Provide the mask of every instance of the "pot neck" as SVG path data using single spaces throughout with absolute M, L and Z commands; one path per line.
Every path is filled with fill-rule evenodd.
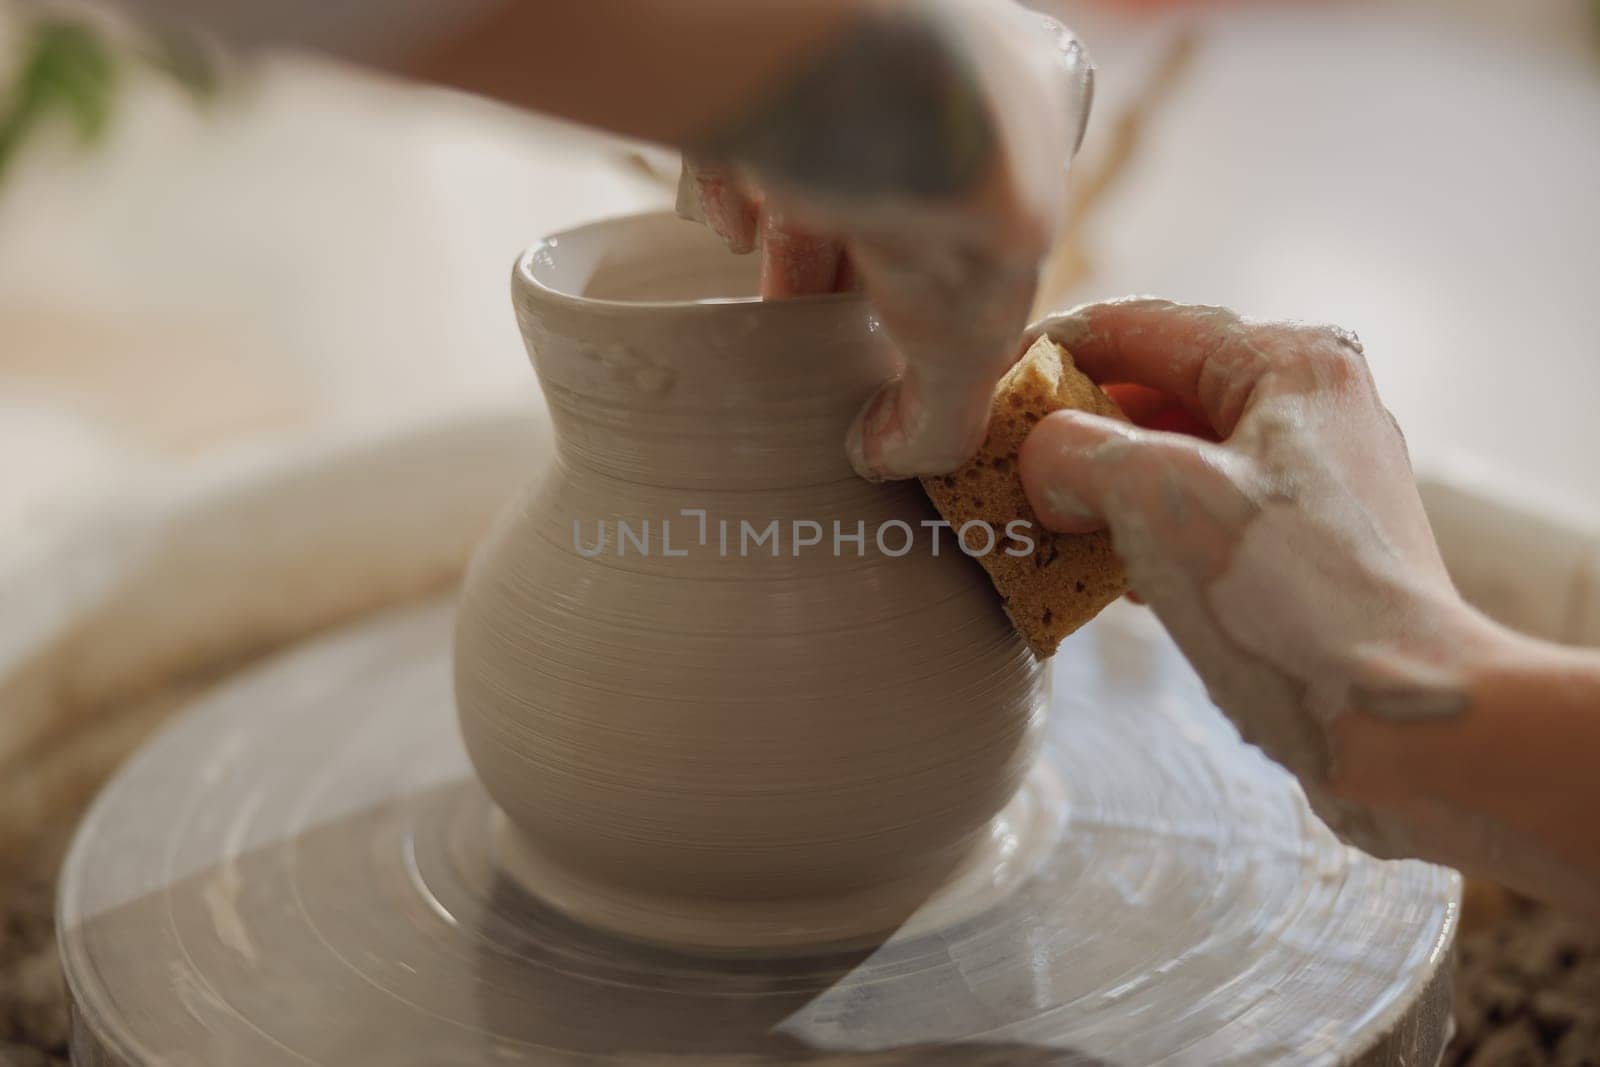
M 767 302 L 750 300 L 695 303 L 629 304 L 571 298 L 522 283 L 514 293 L 518 320 L 551 414 L 562 461 L 624 482 L 709 490 L 785 488 L 854 478 L 843 448 L 845 434 L 859 407 L 893 371 L 892 354 L 863 298 L 850 296 Z

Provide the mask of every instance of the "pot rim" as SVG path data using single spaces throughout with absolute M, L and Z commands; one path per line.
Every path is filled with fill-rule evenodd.
M 779 314 L 778 309 L 804 309 L 868 303 L 866 293 L 859 291 L 807 295 L 768 300 L 755 296 L 730 297 L 693 300 L 629 300 L 586 296 L 555 287 L 539 277 L 537 270 L 541 258 L 548 260 L 563 240 L 575 240 L 592 237 L 603 231 L 670 222 L 691 226 L 699 225 L 682 219 L 671 211 L 653 211 L 610 216 L 555 232 L 538 240 L 518 256 L 513 269 L 513 293 L 574 310 L 601 311 L 618 314 L 660 314 L 664 312 L 716 314 L 719 308 L 760 306 Z

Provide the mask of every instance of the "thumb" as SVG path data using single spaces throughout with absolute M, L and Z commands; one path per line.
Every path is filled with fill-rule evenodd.
M 847 435 L 847 451 L 858 473 L 873 481 L 947 472 L 961 465 L 980 447 L 987 429 L 993 382 L 947 381 L 927 373 L 925 369 L 911 363 L 900 377 L 884 385 L 861 410 Z
M 867 402 L 847 437 L 847 450 L 857 471 L 870 480 L 948 473 L 967 461 L 984 441 L 996 384 L 1023 353 L 1015 346 L 1037 283 L 1037 264 L 1004 261 L 986 253 L 934 246 L 919 256 L 917 248 L 858 241 L 851 245 L 853 260 L 885 331 L 904 359 L 903 373 Z
M 1076 411 L 1059 411 L 1043 419 L 1031 432 L 1019 454 L 1020 475 L 1030 504 L 1046 528 L 1067 532 L 1083 532 L 1115 524 L 1126 515 L 1137 513 L 1153 526 L 1176 526 L 1212 511 L 1211 502 L 1240 500 L 1236 468 L 1242 460 L 1223 447 L 1185 435 L 1144 429 L 1112 419 Z

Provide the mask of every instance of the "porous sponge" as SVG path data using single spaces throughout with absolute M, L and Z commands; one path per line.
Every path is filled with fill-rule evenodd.
M 1030 430 L 1048 414 L 1067 407 L 1125 420 L 1118 405 L 1076 367 L 1069 352 L 1047 338 L 1039 338 L 997 386 L 987 437 L 975 456 L 951 474 L 921 478 L 922 486 L 942 516 L 957 530 L 977 519 L 994 531 L 994 549 L 976 557 L 991 578 L 1015 627 L 1041 659 L 1052 656 L 1061 641 L 1126 591 L 1126 575 L 1105 530 L 1084 534 L 1056 533 L 1043 529 L 1027 500 L 1019 474 L 1017 455 Z M 988 535 L 974 527 L 965 541 L 974 554 L 983 548 Z M 1033 541 L 1032 551 L 1017 556 L 1006 552 L 1027 548 L 1024 537 Z M 1023 537 L 1007 537 L 1008 530 Z

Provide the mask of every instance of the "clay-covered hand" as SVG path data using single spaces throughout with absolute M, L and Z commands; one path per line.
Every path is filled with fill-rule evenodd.
M 737 253 L 763 249 L 763 295 L 784 296 L 863 286 L 904 361 L 903 372 L 864 407 L 846 442 L 857 471 L 874 480 L 948 471 L 963 462 L 982 441 L 994 385 L 1016 357 L 1015 340 L 1025 325 L 1042 258 L 1056 230 L 1065 169 L 1084 130 L 1093 75 L 1082 46 L 1056 22 L 1007 0 L 930 0 L 916 3 L 874 3 L 807 56 L 762 99 L 688 148 L 679 213 L 707 222 Z
M 1415 486 L 1403 436 L 1378 396 L 1359 342 L 1334 327 L 1245 320 L 1224 309 L 1137 300 L 1084 307 L 1035 326 L 1069 349 L 1084 372 L 1101 383 L 1134 383 L 1174 399 L 1217 440 L 1144 428 L 1075 412 L 1060 412 L 1040 422 L 1021 452 L 1021 470 L 1030 500 L 1046 526 L 1069 531 L 1108 526 L 1134 591 L 1157 613 L 1242 736 L 1299 776 L 1318 813 L 1350 840 L 1381 855 L 1416 854 L 1406 831 L 1340 795 L 1337 719 L 1352 712 L 1401 721 L 1457 715 L 1468 702 L 1463 670 L 1474 654 L 1496 640 L 1493 628 L 1459 599 L 1446 572 Z

